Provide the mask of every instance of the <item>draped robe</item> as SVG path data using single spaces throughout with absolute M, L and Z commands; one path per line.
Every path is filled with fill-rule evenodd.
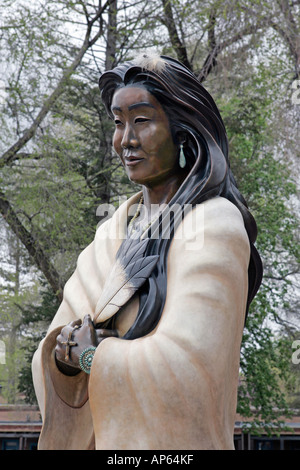
M 131 340 L 121 339 L 136 318 L 139 305 L 138 294 L 134 295 L 116 315 L 116 326 L 120 337 L 110 337 L 102 341 L 96 349 L 90 376 L 82 372 L 75 376 L 65 376 L 56 367 L 54 353 L 56 338 L 63 326 L 88 314 L 93 317 L 99 297 L 104 288 L 118 249 L 126 233 L 127 214 L 130 206 L 139 200 L 139 193 L 120 206 L 113 216 L 98 228 L 93 242 L 79 255 L 76 270 L 65 286 L 63 300 L 44 338 L 34 356 L 32 367 L 34 384 L 43 422 L 38 449 L 116 449 L 169 449 L 233 449 L 233 435 L 236 409 L 240 348 L 243 330 L 248 289 L 248 268 L 250 253 L 249 243 L 242 217 L 238 209 L 226 199 L 217 197 L 200 204 L 184 218 L 178 229 L 183 236 L 175 236 L 170 245 L 167 268 L 167 293 L 162 315 L 156 327 L 146 336 Z

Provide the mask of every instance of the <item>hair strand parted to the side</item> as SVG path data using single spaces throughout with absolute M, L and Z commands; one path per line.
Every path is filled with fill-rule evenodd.
M 238 208 L 242 215 L 251 246 L 251 256 L 248 273 L 249 281 L 247 312 L 261 282 L 262 274 L 262 263 L 254 244 L 257 234 L 257 229 L 255 221 L 238 189 L 230 167 L 228 155 L 228 142 L 225 127 L 218 109 L 213 99 L 190 70 L 176 60 L 165 56 L 160 56 L 161 64 L 157 58 L 146 56 L 120 65 L 102 75 L 99 82 L 102 99 L 109 115 L 111 116 L 111 104 L 114 93 L 118 88 L 126 86 L 142 86 L 156 98 L 164 109 L 169 119 L 174 142 L 180 132 L 186 136 L 184 152 L 189 170 L 189 174 L 168 205 L 178 204 L 182 207 L 187 204 L 195 205 L 217 196 L 225 197 Z M 160 254 L 159 264 L 140 293 L 140 307 L 137 319 L 125 337 L 129 339 L 145 335 L 153 329 L 159 320 L 164 304 L 167 283 L 166 263 L 170 240 L 159 238 L 149 244 L 148 254 Z

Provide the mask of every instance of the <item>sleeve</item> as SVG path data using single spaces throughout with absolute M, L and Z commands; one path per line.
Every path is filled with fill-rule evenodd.
M 43 426 L 39 441 L 39 449 L 57 450 L 62 449 L 88 449 L 93 448 L 94 444 L 93 426 L 88 397 L 88 391 L 89 377 L 83 372 L 73 377 L 67 377 L 59 371 L 55 364 L 54 351 L 57 336 L 63 326 L 74 320 L 81 319 L 87 314 L 94 315 L 96 305 L 103 288 L 121 242 L 126 235 L 127 219 L 127 212 L 129 205 L 138 201 L 141 194 L 137 194 L 123 204 L 111 218 L 107 220 L 97 229 L 94 241 L 80 254 L 75 271 L 64 288 L 64 298 L 50 326 L 45 338 L 40 344 L 33 358 L 32 369 L 34 385 L 43 421 Z
M 55 364 L 54 354 L 54 350 L 56 343 L 56 338 L 63 326 L 75 320 L 82 319 L 86 313 L 93 313 L 88 297 L 80 279 L 79 271 L 82 271 L 82 266 L 89 263 L 87 262 L 91 256 L 93 249 L 93 244 L 91 244 L 79 255 L 77 268 L 66 284 L 64 291 L 64 298 L 53 320 L 50 325 L 46 336 L 41 342 L 34 356 L 32 367 L 35 390 L 38 400 L 42 416 L 43 417 L 45 413 L 45 393 L 47 389 L 44 384 L 47 373 L 53 382 L 58 395 L 61 396 L 62 400 L 68 403 L 72 406 L 78 405 L 78 392 L 75 386 L 77 381 L 81 388 L 82 382 L 79 376 L 73 377 L 71 381 L 69 377 L 67 377 L 58 370 Z M 66 385 L 73 382 L 72 387 Z
M 54 350 L 56 338 L 61 328 L 53 329 L 40 345 L 34 356 L 32 365 L 34 386 L 40 409 L 42 415 L 43 425 L 39 440 L 39 450 L 86 450 L 94 447 L 94 438 L 93 429 L 87 394 L 88 386 L 88 377 L 83 372 L 74 377 L 67 377 L 60 373 L 55 365 Z
M 156 329 L 148 336 L 130 341 L 110 337 L 99 345 L 94 358 L 89 386 L 90 392 L 90 402 L 96 439 L 96 447 L 100 449 L 232 449 L 239 365 L 239 358 L 248 289 L 248 267 L 250 252 L 248 239 L 241 214 L 235 206 L 224 198 L 216 198 L 200 205 L 187 216 L 182 223 L 182 232 L 175 235 L 168 254 L 167 295 L 162 317 Z
M 110 250 L 105 244 L 105 237 L 102 232 L 106 230 L 104 224 L 96 235 L 96 239 L 79 255 L 76 270 L 66 284 L 64 291 L 64 298 L 49 328 L 46 336 L 41 342 L 33 357 L 32 368 L 33 382 L 43 422 L 42 430 L 39 441 L 39 449 L 89 449 L 93 444 L 93 429 L 88 400 L 88 377 L 84 372 L 72 377 L 66 376 L 59 371 L 55 364 L 54 350 L 56 343 L 56 338 L 62 327 L 74 320 L 81 319 L 87 314 L 93 315 L 95 306 L 99 293 L 103 287 L 105 280 L 105 275 L 101 274 L 97 262 L 97 252 L 102 249 L 100 244 L 104 245 L 104 253 L 100 260 L 110 266 Z

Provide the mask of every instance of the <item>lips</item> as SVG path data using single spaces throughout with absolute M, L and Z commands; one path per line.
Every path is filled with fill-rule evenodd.
M 142 158 L 137 156 L 131 155 L 123 155 L 125 163 L 128 166 L 133 166 L 138 164 L 139 163 L 145 159 Z

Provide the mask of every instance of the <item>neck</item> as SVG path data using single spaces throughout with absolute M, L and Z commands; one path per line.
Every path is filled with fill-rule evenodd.
M 172 177 L 168 180 L 163 182 L 159 184 L 154 187 L 143 186 L 143 200 L 145 208 L 149 211 L 153 209 L 152 205 L 157 205 L 157 207 L 162 204 L 168 204 L 175 194 L 181 185 L 187 175 L 185 173 L 181 175 L 183 176 L 178 177 L 178 175 Z

